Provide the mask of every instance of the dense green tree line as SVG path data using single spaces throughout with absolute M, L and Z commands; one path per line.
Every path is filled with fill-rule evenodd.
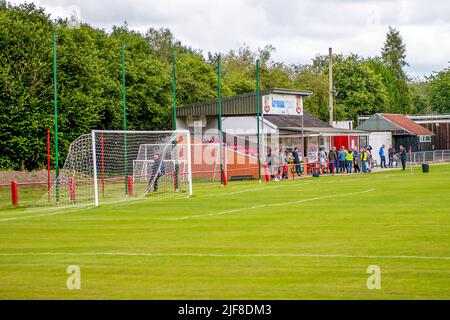
M 151 28 L 144 34 L 129 30 L 127 24 L 113 28 L 111 34 L 82 23 L 78 28 L 72 28 L 69 20 L 52 21 L 46 12 L 32 4 L 14 6 L 0 0 L 0 168 L 31 169 L 42 167 L 45 162 L 45 138 L 47 127 L 53 132 L 53 111 L 52 32 L 57 33 L 59 130 L 61 161 L 64 161 L 68 146 L 76 137 L 93 129 L 117 129 L 122 127 L 121 44 L 125 42 L 127 102 L 127 124 L 129 129 L 157 130 L 171 128 L 171 49 L 175 49 L 177 78 L 177 105 L 215 99 L 217 92 L 217 53 L 208 53 L 206 58 L 201 51 L 187 46 L 176 40 L 170 30 Z M 374 112 L 450 112 L 450 70 L 446 69 L 420 82 L 411 82 L 404 71 L 406 64 L 406 50 L 398 31 L 390 28 L 380 57 L 364 58 L 357 55 L 335 55 L 333 72 L 336 91 L 336 116 L 337 120 L 354 119 L 359 114 L 370 114 Z M 255 91 L 255 63 L 258 58 L 261 62 L 261 89 L 277 87 L 310 90 L 315 94 L 305 102 L 306 109 L 324 120 L 328 120 L 328 64 L 326 56 L 316 56 L 309 65 L 286 64 L 273 61 L 272 55 L 276 48 L 270 45 L 253 52 L 246 44 L 239 49 L 222 55 L 223 74 L 222 95 L 227 96 Z

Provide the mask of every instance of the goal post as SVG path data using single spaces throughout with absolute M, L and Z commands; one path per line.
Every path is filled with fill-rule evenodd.
M 192 195 L 191 151 L 189 130 L 165 131 L 132 131 L 110 130 L 93 130 L 90 134 L 82 135 L 71 143 L 66 160 L 58 178 L 54 185 L 50 190 L 50 204 L 47 195 L 36 203 L 34 207 L 47 206 L 62 206 L 97 205 L 128 199 L 145 198 L 154 199 L 181 197 L 188 197 Z M 57 187 L 59 192 L 59 197 L 52 196 Z
M 97 166 L 96 147 L 96 134 L 93 130 L 91 134 L 92 138 L 92 145 L 93 173 L 94 194 L 94 205 L 97 206 L 99 205 L 98 188 Z M 102 143 L 103 145 L 103 141 L 102 139 Z M 103 152 L 103 147 L 102 150 Z

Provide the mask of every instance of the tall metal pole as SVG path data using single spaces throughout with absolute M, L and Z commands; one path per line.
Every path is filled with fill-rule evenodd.
M 47 183 L 48 199 L 48 203 L 52 202 L 51 201 L 51 192 L 50 194 L 51 186 L 51 143 L 50 128 L 47 128 Z
M 332 70 L 333 68 L 332 53 L 332 49 L 330 46 L 329 51 L 329 122 L 330 126 L 333 126 L 333 80 Z
M 126 102 L 126 82 L 125 59 L 125 45 L 123 41 L 122 44 L 122 88 L 123 110 L 123 119 L 124 141 L 124 188 L 126 196 L 128 193 L 128 172 L 127 151 L 127 138 L 126 134 L 127 128 Z
M 305 147 L 304 130 L 304 109 L 302 113 L 301 124 L 301 131 L 302 147 L 302 156 L 304 159 L 305 155 Z
M 55 146 L 55 183 L 56 199 L 56 203 L 60 202 L 59 201 L 59 183 L 58 179 L 59 175 L 59 155 L 58 144 L 59 146 L 58 137 L 58 118 L 57 95 L 57 60 L 56 37 L 56 32 L 53 32 L 52 41 L 53 39 L 53 73 L 54 95 L 54 128 L 55 134 L 54 132 Z
M 220 161 L 220 181 L 222 186 L 223 184 L 223 168 L 222 159 L 223 155 L 222 146 L 223 139 L 222 132 L 222 111 L 221 90 L 221 57 L 219 53 L 218 58 L 218 127 L 219 139 Z
M 256 64 L 256 104 L 257 126 L 257 143 L 258 165 L 258 177 L 260 183 L 261 181 L 261 170 L 260 149 L 260 99 L 260 72 L 259 67 L 260 61 L 261 60 L 257 59 Z
M 172 47 L 172 101 L 173 123 L 173 130 L 176 130 L 176 98 L 176 80 L 175 59 L 175 54 L 174 47 Z M 177 152 L 175 152 L 176 161 L 175 162 L 175 172 L 174 181 L 175 191 L 178 191 L 179 189 L 178 183 L 179 179 L 179 168 Z M 174 142 L 174 146 L 176 149 L 176 143 L 177 145 L 176 138 Z M 190 135 L 190 133 L 187 134 Z
M 172 98 L 173 126 L 173 130 L 176 130 L 176 80 L 175 61 L 175 54 L 173 46 L 172 49 Z

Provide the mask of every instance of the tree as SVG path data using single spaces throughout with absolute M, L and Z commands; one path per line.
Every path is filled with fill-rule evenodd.
M 52 114 L 51 35 L 53 27 L 44 11 L 33 4 L 26 4 L 14 7 L 7 5 L 3 2 L 0 6 L 0 47 L 0 99 L 0 167 L 9 167 L 17 169 L 33 169 L 38 167 L 45 159 L 45 133 L 47 128 L 52 126 Z
M 241 94 L 251 92 L 255 90 L 255 77 L 256 55 L 255 53 L 251 51 L 249 46 L 245 44 L 239 48 L 237 52 L 231 50 L 223 56 L 222 61 L 223 79 L 230 89 L 233 94 Z M 214 61 L 218 58 L 211 54 L 210 55 L 209 59 L 213 64 L 214 67 Z
M 395 71 L 397 77 L 406 79 L 406 75 L 404 71 L 403 72 L 403 67 L 408 66 L 408 64 L 405 59 L 406 59 L 406 46 L 403 42 L 402 38 L 399 31 L 393 27 L 389 26 L 389 30 L 386 37 L 386 40 L 382 49 L 382 58 L 389 68 Z
M 337 91 L 336 104 L 336 109 L 337 119 L 349 119 L 356 120 L 357 116 L 361 114 L 370 114 L 383 111 L 387 105 L 388 97 L 386 89 L 384 86 L 381 76 L 372 69 L 369 62 L 356 55 L 353 54 L 346 57 L 336 56 L 333 73 L 334 75 L 334 83 Z
M 429 100 L 429 81 L 415 81 L 408 84 L 412 97 L 413 109 L 413 113 L 418 114 L 422 114 L 431 113 L 432 109 Z
M 450 67 L 448 67 L 437 74 L 433 75 L 429 78 L 429 91 L 430 89 L 429 97 L 431 106 L 433 111 L 439 113 L 450 113 Z
M 329 116 L 328 111 L 328 81 L 327 70 L 321 70 L 315 67 L 316 57 L 313 61 L 313 65 L 298 65 L 292 66 L 294 88 L 303 90 L 312 91 L 313 95 L 307 99 L 304 100 L 304 109 L 317 117 L 327 122 Z
M 395 113 L 410 113 L 413 108 L 410 90 L 407 84 L 407 76 L 403 69 L 404 67 L 408 65 L 406 61 L 406 47 L 402 39 L 398 30 L 390 26 L 385 41 L 381 54 L 381 57 L 387 68 L 382 72 L 383 80 L 389 95 L 389 111 Z

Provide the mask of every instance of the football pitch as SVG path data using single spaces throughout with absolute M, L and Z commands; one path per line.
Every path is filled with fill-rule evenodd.
M 248 182 L 231 182 L 226 188 L 215 185 L 194 186 L 194 196 L 188 199 L 158 200 L 144 199 L 88 208 L 33 212 L 24 208 L 11 209 L 8 190 L 0 190 L 0 299 L 450 299 L 450 165 L 431 165 L 430 173 L 424 175 L 418 167 L 412 173 L 395 170 L 365 175 L 326 176 L 268 183 Z M 66 283 L 70 275 L 66 271 L 70 265 L 79 266 L 81 289 L 69 290 Z M 380 267 L 380 289 L 368 289 L 368 266 Z M 34 190 L 32 195 L 37 199 L 42 195 L 42 190 Z

